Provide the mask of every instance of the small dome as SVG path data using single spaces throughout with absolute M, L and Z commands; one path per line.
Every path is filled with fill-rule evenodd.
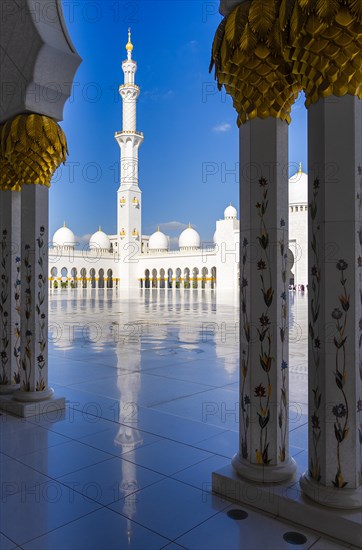
M 289 205 L 303 205 L 301 204 L 308 205 L 308 176 L 302 169 L 301 164 L 299 169 L 289 180 Z
M 158 229 L 158 230 L 150 236 L 148 246 L 149 250 L 168 250 L 169 246 L 168 239 L 166 235 Z
M 200 236 L 196 230 L 191 227 L 191 224 L 189 224 L 189 227 L 184 230 L 180 235 L 179 240 L 179 247 L 180 249 L 189 248 L 194 248 L 192 249 L 200 248 L 201 244 L 201 241 Z
M 217 232 L 217 230 L 214 232 L 213 239 L 214 244 L 217 244 L 218 237 Z
M 109 250 L 111 246 L 110 240 L 108 236 L 99 227 L 99 230 L 92 235 L 89 242 L 89 248 L 92 249 L 96 249 Z
M 53 242 L 54 246 L 61 247 L 65 247 L 74 248 L 76 244 L 76 241 L 74 233 L 68 228 L 66 226 L 64 222 L 64 226 L 57 230 L 54 234 L 53 238 Z
M 230 205 L 225 209 L 224 214 L 224 218 L 227 219 L 236 219 L 237 217 L 237 211 L 235 207 L 234 208 L 230 202 Z

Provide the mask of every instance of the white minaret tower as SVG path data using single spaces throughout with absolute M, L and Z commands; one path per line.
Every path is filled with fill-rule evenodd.
M 120 186 L 117 193 L 118 204 L 117 209 L 118 247 L 121 257 L 132 258 L 136 254 L 141 252 L 141 191 L 138 184 L 138 150 L 144 138 L 143 133 L 136 131 L 136 107 L 140 89 L 135 83 L 135 74 L 137 70 L 137 64 L 132 58 L 133 45 L 131 41 L 131 29 L 128 33 L 128 42 L 126 46 L 127 54 L 127 60 L 123 61 L 122 66 L 124 74 L 124 84 L 119 87 L 119 92 L 122 98 L 123 108 L 123 130 L 114 134 L 121 150 Z M 121 274 L 121 282 L 130 286 L 137 285 L 136 281 L 127 280 L 131 275 L 122 265 Z

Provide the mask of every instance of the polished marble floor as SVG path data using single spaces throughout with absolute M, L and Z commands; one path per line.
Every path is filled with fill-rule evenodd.
M 238 446 L 238 315 L 237 296 L 224 292 L 193 290 L 149 290 L 128 295 L 112 290 L 53 290 L 50 299 L 50 382 L 58 395 L 67 397 L 66 412 L 23 420 L 4 414 L 0 416 L 1 469 L 0 550 L 16 548 L 39 550 L 181 549 L 274 550 L 296 547 L 317 550 L 335 550 L 348 547 L 257 511 L 236 506 L 211 494 L 211 472 L 228 465 Z M 307 468 L 307 452 L 306 296 L 292 292 L 290 326 L 290 447 L 301 473 Z M 288 542 L 286 533 L 299 533 L 299 544 Z M 236 514 L 235 509 L 248 512 Z

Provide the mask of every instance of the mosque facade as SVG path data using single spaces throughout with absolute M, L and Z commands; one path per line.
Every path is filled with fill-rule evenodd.
M 78 250 L 66 227 L 55 236 L 50 258 L 48 252 L 48 189 L 54 172 L 67 157 L 66 137 L 58 123 L 63 117 L 63 104 L 69 97 L 75 72 L 81 61 L 68 35 L 59 0 L 55 1 L 51 26 L 34 17 L 32 0 L 13 3 L 14 12 L 0 19 L 0 43 L 4 56 L 2 80 L 13 87 L 14 94 L 0 94 L 0 233 L 2 237 L 0 270 L 1 292 L 1 346 L 0 409 L 21 417 L 40 417 L 70 408 L 64 396 L 55 394 L 48 382 L 49 315 L 47 277 L 54 274 L 53 282 L 81 286 L 98 286 L 115 284 L 120 287 L 161 286 L 161 269 L 172 275 L 173 288 L 195 284 L 191 274 L 204 265 L 210 282 L 220 288 L 240 285 L 239 342 L 239 408 L 239 445 L 230 463 L 212 473 L 212 491 L 223 498 L 335 538 L 354 548 L 360 547 L 362 488 L 362 385 L 361 376 L 362 354 L 362 157 L 362 28 L 360 5 L 354 0 L 319 3 L 220 0 L 222 19 L 216 33 L 211 55 L 218 83 L 232 97 L 240 128 L 240 221 L 235 214 L 217 223 L 215 242 L 208 253 L 190 227 L 180 236 L 179 251 L 170 251 L 163 236 L 141 236 L 141 192 L 138 185 L 138 149 L 144 137 L 136 130 L 136 104 L 139 91 L 134 82 L 136 65 L 132 59 L 133 47 L 129 38 L 124 65 L 125 83 L 120 89 L 123 100 L 123 129 L 116 137 L 121 149 L 122 169 L 118 203 L 117 236 L 106 236 L 101 230 L 92 236 L 87 255 Z M 305 211 L 308 221 L 308 328 L 301 337 L 308 345 L 308 353 L 294 353 L 288 327 L 288 249 L 295 252 L 294 265 L 304 262 Z M 308 205 L 296 180 L 307 181 L 302 171 L 289 184 L 283 173 L 288 163 L 288 127 L 292 105 L 300 91 L 305 93 L 308 118 Z M 17 520 L 5 533 L 18 545 L 29 539 L 30 522 L 48 526 L 47 518 L 56 514 L 49 501 L 27 505 L 20 490 L 6 503 L 5 513 L 12 518 L 15 505 L 26 518 L 24 539 Z M 289 392 L 291 366 L 307 366 L 308 408 L 291 418 Z M 294 426 L 302 417 L 308 432 L 308 452 L 293 454 Z M 43 89 L 47 82 L 58 82 L 62 93 L 55 103 L 44 93 L 34 102 L 33 88 Z M 263 173 L 256 186 L 245 169 L 251 165 L 276 167 L 272 178 Z M 232 250 L 221 228 L 240 226 L 240 277 L 237 236 Z M 22 423 L 11 423 L 19 442 L 24 442 Z M 64 359 L 64 366 L 74 371 L 74 355 Z M 51 466 L 55 458 L 45 449 L 46 465 Z M 292 272 L 297 281 L 304 269 L 298 265 Z M 212 302 L 220 294 L 211 292 L 204 301 Z M 136 397 L 137 377 L 129 384 Z M 167 438 L 178 424 L 167 425 Z M 122 444 L 125 434 L 120 431 L 115 438 Z M 134 399 L 125 387 L 125 400 Z M 194 293 L 184 292 L 185 303 Z M 332 179 L 330 167 L 339 167 Z M 200 423 L 192 406 L 192 419 Z M 290 225 L 289 244 L 284 238 Z M 132 470 L 123 473 L 132 481 Z M 179 351 L 183 339 L 174 344 Z M 152 295 L 145 293 L 146 305 Z
M 120 184 L 117 194 L 117 235 L 108 235 L 100 228 L 91 236 L 88 246 L 79 249 L 74 233 L 65 225 L 55 232 L 49 254 L 49 281 L 52 288 L 66 287 L 115 288 L 127 289 L 134 288 L 213 288 L 237 289 L 240 285 L 239 238 L 239 222 L 236 208 L 231 204 L 225 208 L 223 218 L 216 221 L 213 242 L 203 242 L 197 230 L 190 224 L 179 236 L 177 250 L 170 250 L 170 238 L 158 228 L 152 235 L 143 235 L 142 230 L 142 192 L 139 186 L 138 168 L 139 164 L 139 150 L 144 138 L 143 133 L 137 130 L 137 101 L 141 91 L 135 82 L 137 64 L 132 56 L 133 48 L 130 31 L 126 47 L 127 59 L 122 62 L 124 82 L 119 88 L 123 106 L 123 129 L 114 135 L 120 149 Z M 289 267 L 288 280 L 291 285 L 306 285 L 308 277 L 307 261 L 308 251 L 307 239 L 308 205 L 307 201 L 308 179 L 301 167 L 289 181 Z

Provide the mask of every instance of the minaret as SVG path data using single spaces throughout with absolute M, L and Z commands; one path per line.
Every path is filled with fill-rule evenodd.
M 122 62 L 122 67 L 124 74 L 124 84 L 119 87 L 119 91 L 123 105 L 123 130 L 114 134 L 121 150 L 120 186 L 117 193 L 118 203 L 117 209 L 118 245 L 120 255 L 128 255 L 137 253 L 141 251 L 141 191 L 138 184 L 138 150 L 144 138 L 142 133 L 136 130 L 136 107 L 140 89 L 135 83 L 135 74 L 137 70 L 137 63 L 132 59 L 133 45 L 131 41 L 131 32 L 129 28 L 128 35 L 128 41 L 126 45 L 127 59 Z M 130 277 L 122 273 L 121 278 L 128 287 L 131 281 L 125 282 Z

